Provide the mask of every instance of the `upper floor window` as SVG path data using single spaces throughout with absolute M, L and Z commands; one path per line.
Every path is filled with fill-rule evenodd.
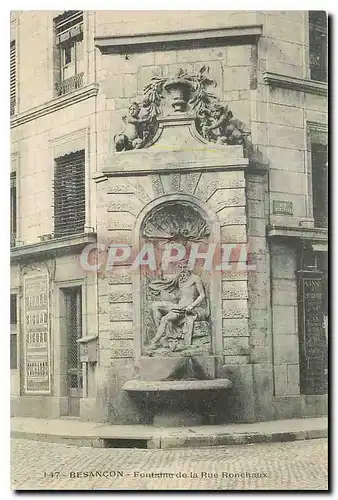
M 85 150 L 74 152 L 55 159 L 54 178 L 54 233 L 55 237 L 80 233 L 84 231 L 85 219 Z
M 311 79 L 324 82 L 327 82 L 327 16 L 325 11 L 309 11 L 309 47 L 310 69 L 310 75 Z
M 55 24 L 56 64 L 56 90 L 58 95 L 62 95 L 72 91 L 81 87 L 83 83 L 84 66 L 83 47 L 83 11 L 67 11 L 54 20 Z
M 314 142 L 312 142 L 311 147 L 312 182 L 313 200 L 313 214 L 315 227 L 324 228 L 328 226 L 328 156 L 327 145 Z
M 10 181 L 10 238 L 11 246 L 15 246 L 15 244 L 17 233 L 17 186 L 16 171 L 11 172 Z
M 10 42 L 10 116 L 14 115 L 16 111 L 16 44 L 14 40 Z

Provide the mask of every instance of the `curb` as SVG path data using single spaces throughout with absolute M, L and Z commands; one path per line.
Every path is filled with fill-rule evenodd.
M 328 429 L 314 429 L 306 431 L 263 433 L 241 433 L 205 435 L 173 436 L 160 436 L 149 437 L 143 440 L 147 449 L 164 449 L 187 448 L 206 447 L 230 445 L 239 445 L 265 443 L 288 442 L 300 440 L 308 440 L 328 437 Z M 115 438 L 104 437 L 99 435 L 91 436 L 77 436 L 31 433 L 23 431 L 11 431 L 11 438 L 25 439 L 53 443 L 83 447 L 108 448 L 114 448 L 114 442 Z M 128 438 L 129 445 L 125 448 L 131 448 L 138 447 L 132 445 L 134 438 Z
M 223 434 L 207 436 L 189 436 L 188 438 L 182 437 L 169 436 L 161 438 L 161 449 L 182 448 L 212 446 L 237 445 L 253 444 L 277 442 L 287 442 L 299 440 L 305 440 L 321 438 L 325 438 L 329 435 L 327 429 L 320 429 L 316 430 L 291 432 L 267 433 L 269 434 L 259 433 L 227 434 Z

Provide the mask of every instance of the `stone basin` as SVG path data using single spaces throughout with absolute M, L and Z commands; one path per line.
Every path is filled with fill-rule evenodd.
M 152 420 L 153 425 L 158 426 L 183 426 L 200 425 L 204 423 L 213 423 L 211 418 L 215 413 L 215 403 L 216 395 L 226 390 L 231 389 L 232 383 L 229 379 L 218 379 L 196 380 L 165 380 L 161 381 L 131 380 L 126 382 L 123 387 L 123 390 L 129 393 L 144 406 L 153 411 Z
M 232 388 L 232 382 L 227 379 L 213 379 L 211 380 L 192 380 L 164 381 L 155 381 L 133 380 L 126 382 L 123 387 L 123 390 L 133 392 L 139 391 L 143 392 L 180 391 L 194 391 L 217 390 Z

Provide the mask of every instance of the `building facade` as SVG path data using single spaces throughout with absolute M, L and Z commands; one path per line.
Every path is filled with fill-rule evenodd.
M 11 14 L 10 70 L 11 154 L 11 407 L 13 416 L 51 417 L 74 416 L 87 420 L 121 423 L 147 422 L 147 415 L 123 387 L 128 380 L 162 380 L 169 377 L 178 362 L 173 349 L 149 352 L 147 289 L 149 279 L 122 259 L 107 273 L 87 253 L 97 245 L 103 255 L 110 243 L 140 248 L 139 243 L 150 241 L 161 219 L 186 228 L 208 226 L 204 236 L 217 245 L 246 246 L 242 264 L 202 278 L 212 313 L 201 319 L 199 329 L 210 328 L 211 334 L 191 332 L 194 339 L 210 337 L 203 345 L 190 342 L 207 378 L 229 378 L 233 388 L 221 397 L 218 421 L 251 421 L 325 415 L 327 408 L 327 218 L 328 214 L 327 105 L 327 19 L 325 11 L 150 11 L 16 11 Z M 229 109 L 249 134 L 236 122 L 237 138 L 216 124 L 207 107 L 194 112 L 193 99 L 202 87 L 223 113 Z M 142 109 L 157 109 L 147 133 L 140 131 Z M 187 79 L 191 99 L 174 97 L 172 86 Z M 164 99 L 158 112 L 156 98 Z M 176 215 L 184 212 L 185 222 Z

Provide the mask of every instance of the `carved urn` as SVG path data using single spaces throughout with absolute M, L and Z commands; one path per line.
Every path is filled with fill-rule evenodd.
M 172 79 L 168 80 L 164 85 L 164 89 L 171 95 L 172 99 L 172 106 L 175 112 L 180 112 L 185 111 L 192 87 L 191 82 L 185 78 L 178 75 Z

